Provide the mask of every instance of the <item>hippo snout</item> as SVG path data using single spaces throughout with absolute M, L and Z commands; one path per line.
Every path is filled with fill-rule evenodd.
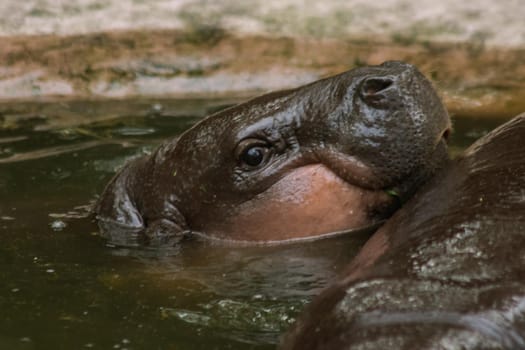
M 340 153 L 350 153 L 355 157 L 365 162 L 374 176 L 367 176 L 365 183 L 359 184 L 373 188 L 391 188 L 393 183 L 398 191 L 403 193 L 403 198 L 408 198 L 421 183 L 447 160 L 446 139 L 450 129 L 450 119 L 438 95 L 430 82 L 413 66 L 403 62 L 391 61 L 378 66 L 360 68 L 353 74 L 348 74 L 347 79 L 352 82 L 347 94 L 341 101 L 352 97 L 352 105 L 347 109 L 338 108 L 341 114 L 330 114 L 337 117 L 342 129 L 347 130 L 337 143 Z

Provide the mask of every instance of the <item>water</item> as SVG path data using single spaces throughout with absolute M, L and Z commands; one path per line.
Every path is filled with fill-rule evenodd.
M 89 213 L 90 206 L 117 169 L 128 160 L 150 151 L 164 139 L 176 136 L 205 115 L 236 101 L 231 100 L 173 101 L 135 100 L 131 101 L 0 104 L 0 240 L 0 349 L 273 349 L 281 333 L 288 328 L 305 304 L 322 289 L 355 254 L 367 237 L 339 237 L 316 242 L 272 247 L 227 247 L 204 242 L 188 244 L 180 250 L 125 249 L 108 245 L 99 235 Z M 452 140 L 452 150 L 456 153 L 503 120 L 456 119 L 456 135 Z

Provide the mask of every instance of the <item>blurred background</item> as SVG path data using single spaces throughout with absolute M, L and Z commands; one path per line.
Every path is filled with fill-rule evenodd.
M 525 2 L 516 0 L 458 2 L 451 0 L 394 0 L 378 1 L 354 0 L 280 0 L 220 1 L 198 0 L 13 0 L 2 0 L 0 6 L 0 40 L 0 99 L 27 99 L 56 97 L 79 98 L 122 98 L 134 96 L 193 97 L 249 96 L 266 91 L 294 86 L 361 65 L 376 64 L 392 59 L 413 62 L 438 85 L 450 110 L 473 115 L 515 114 L 525 109 L 525 27 L 523 21 Z

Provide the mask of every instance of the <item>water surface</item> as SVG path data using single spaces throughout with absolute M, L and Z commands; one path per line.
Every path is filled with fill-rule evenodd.
M 234 100 L 134 100 L 130 101 L 82 101 L 43 103 L 5 103 L 0 105 L 0 270 L 0 349 L 272 349 L 278 341 L 278 337 L 292 322 L 304 305 L 324 287 L 356 253 L 366 237 L 341 237 L 309 243 L 269 247 L 231 247 L 195 242 L 177 250 L 130 249 L 111 246 L 100 237 L 89 213 L 90 206 L 117 169 L 128 160 L 149 152 L 164 139 L 178 135 L 202 117 L 234 102 Z M 499 119 L 457 118 L 451 148 L 455 154 L 503 121 Z

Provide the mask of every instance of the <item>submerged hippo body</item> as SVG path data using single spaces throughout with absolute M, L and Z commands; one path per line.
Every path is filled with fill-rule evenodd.
M 448 115 L 430 83 L 412 66 L 398 62 L 388 62 L 380 66 L 360 68 L 292 90 L 268 94 L 220 112 L 205 119 L 176 139 L 166 142 L 152 154 L 134 161 L 123 168 L 108 185 L 95 210 L 102 234 L 117 243 L 128 244 L 139 241 L 154 244 L 172 243 L 190 232 L 199 232 L 219 239 L 257 242 L 278 241 L 318 236 L 335 231 L 372 227 L 385 218 L 447 159 L 445 137 L 450 126 Z M 397 194 L 395 199 L 386 192 Z
M 412 199 L 372 236 L 338 281 L 317 297 L 284 339 L 282 349 L 525 349 L 525 146 L 525 114 L 499 128 L 478 141 L 461 157 L 423 186 Z

